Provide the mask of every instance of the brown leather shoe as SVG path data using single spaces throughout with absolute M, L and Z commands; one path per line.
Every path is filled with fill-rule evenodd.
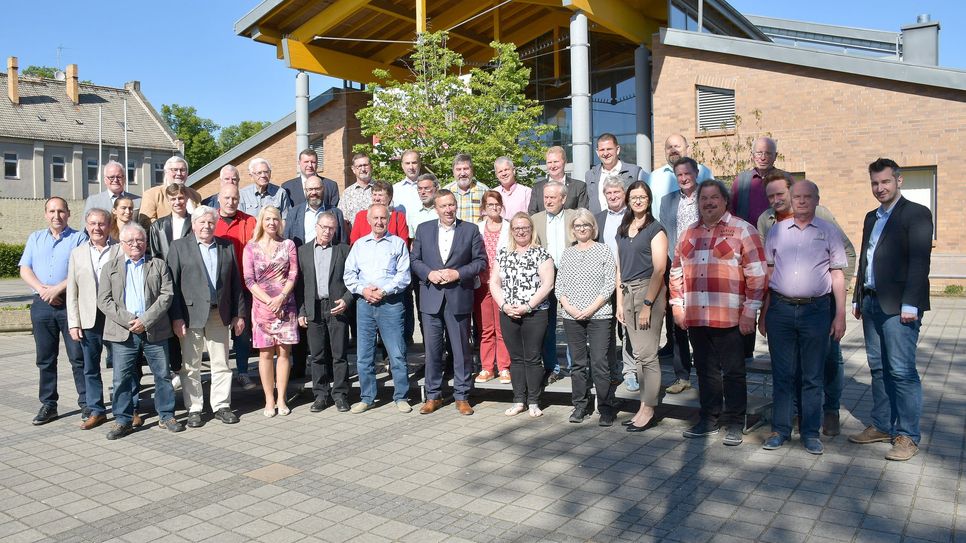
M 455 405 L 460 414 L 466 416 L 473 415 L 474 411 L 467 400 L 456 400 Z
M 893 461 L 906 461 L 910 459 L 920 451 L 918 447 L 908 436 L 900 435 L 895 438 L 892 448 L 885 454 L 885 459 Z
M 132 418 L 131 427 L 136 428 L 141 427 L 144 423 L 142 416 L 135 412 L 134 411 Z
M 848 438 L 850 442 L 860 444 L 866 444 L 880 442 L 891 442 L 891 436 L 887 433 L 882 432 L 871 425 L 866 428 L 861 433 L 852 435 Z
M 97 415 L 92 415 L 87 419 L 81 423 L 80 428 L 83 430 L 89 430 L 94 428 L 103 424 L 108 420 L 105 414 L 95 414 Z
M 439 409 L 442 405 L 442 400 L 438 399 L 427 399 L 419 411 L 420 414 L 430 414 Z

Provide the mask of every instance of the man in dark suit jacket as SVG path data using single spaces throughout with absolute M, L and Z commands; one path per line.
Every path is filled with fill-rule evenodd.
M 338 185 L 334 180 L 317 175 L 318 158 L 315 151 L 309 148 L 300 152 L 298 160 L 298 167 L 300 175 L 283 183 L 281 187 L 288 192 L 293 207 L 304 205 L 307 199 L 304 188 L 305 183 L 311 176 L 318 176 L 322 181 L 325 190 L 324 203 L 327 209 L 338 206 L 340 199 L 339 189 Z
M 902 178 L 898 164 L 889 159 L 879 158 L 869 166 L 872 191 L 881 206 L 866 214 L 853 302 L 854 316 L 862 320 L 873 393 L 872 424 L 861 433 L 848 438 L 855 443 L 892 442 L 893 446 L 884 458 L 891 460 L 907 460 L 917 454 L 920 436 L 919 423 L 922 406 L 922 389 L 915 358 L 922 316 L 930 308 L 928 279 L 932 241 L 933 218 L 930 209 L 901 197 Z
M 311 412 L 320 412 L 334 403 L 340 412 L 350 411 L 348 397 L 348 364 L 346 354 L 348 338 L 348 309 L 353 301 L 353 294 L 347 290 L 343 279 L 345 262 L 349 252 L 349 246 L 336 238 L 336 231 L 340 228 L 341 216 L 335 214 L 336 209 L 323 212 L 318 216 L 314 241 L 303 245 L 298 249 L 299 277 L 296 293 L 299 310 L 299 324 L 306 332 L 309 350 L 309 361 L 315 400 L 310 409 Z
M 533 184 L 531 197 L 528 209 L 528 214 L 533 215 L 545 209 L 543 201 L 543 192 L 545 185 L 549 182 L 561 182 L 567 187 L 567 197 L 564 203 L 564 209 L 588 208 L 587 186 L 584 182 L 573 178 L 565 173 L 567 159 L 565 150 L 559 146 L 549 147 L 546 153 L 546 164 L 547 178 Z
M 201 380 L 202 351 L 207 350 L 210 358 L 211 378 L 210 404 L 215 418 L 226 424 L 238 423 L 238 418 L 230 409 L 232 377 L 233 373 L 229 361 L 229 342 L 231 331 L 238 335 L 243 334 L 248 309 L 233 245 L 229 241 L 214 236 L 218 212 L 207 206 L 199 206 L 191 214 L 192 234 L 172 243 L 167 259 L 176 295 L 170 313 L 174 334 L 179 338 L 183 357 L 181 373 L 184 403 L 188 411 L 187 427 L 202 427 L 203 395 Z
M 312 175 L 305 181 L 305 189 L 308 195 L 308 199 L 292 206 L 286 216 L 283 237 L 293 240 L 297 247 L 310 242 L 315 234 L 315 219 L 320 214 L 327 211 L 333 213 L 336 217 L 338 222 L 334 238 L 338 243 L 348 243 L 348 237 L 342 212 L 339 208 L 326 204 L 330 190 L 323 185 L 323 180 L 316 175 Z M 306 225 L 306 215 L 310 217 Z
M 472 386 L 472 360 L 469 344 L 469 323 L 474 301 L 474 291 L 479 283 L 479 276 L 487 264 L 479 229 L 476 225 L 456 219 L 456 197 L 451 191 L 443 189 L 436 194 L 435 205 L 439 220 L 424 222 L 417 228 L 411 254 L 411 269 L 420 281 L 419 306 L 423 316 L 424 341 L 426 348 L 425 374 L 426 378 L 426 401 L 419 413 L 424 414 L 432 413 L 442 405 L 443 360 L 444 356 L 443 342 L 444 328 L 449 338 L 454 364 L 454 396 L 457 409 L 463 415 L 473 415 L 468 399 Z
M 602 173 L 617 176 L 624 182 L 625 188 L 635 181 L 641 180 L 646 181 L 648 177 L 647 172 L 637 165 L 630 163 L 623 162 L 619 159 L 620 149 L 615 135 L 605 132 L 598 137 L 596 151 L 601 163 L 594 166 L 586 173 L 584 178 L 588 199 L 589 208 L 595 215 L 606 208 L 606 204 L 602 206 L 603 194 Z

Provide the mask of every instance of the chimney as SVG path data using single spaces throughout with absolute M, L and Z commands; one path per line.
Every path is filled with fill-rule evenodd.
M 939 34 L 940 26 L 938 21 L 931 21 L 930 14 L 922 14 L 917 16 L 917 23 L 902 27 L 903 62 L 933 66 L 938 66 L 939 54 Z
M 132 92 L 140 92 L 140 82 L 136 80 L 124 83 L 124 87 L 125 89 Z
M 66 93 L 74 105 L 79 104 L 79 94 L 78 71 L 77 64 L 69 64 L 67 67 L 66 82 Z
M 8 65 L 7 70 L 8 80 L 7 84 L 8 88 L 8 97 L 13 104 L 19 104 L 19 91 L 18 68 L 18 58 L 12 56 L 8 58 Z

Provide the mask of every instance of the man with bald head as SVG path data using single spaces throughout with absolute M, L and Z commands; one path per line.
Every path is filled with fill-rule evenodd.
M 233 185 L 237 187 L 240 182 L 240 174 L 237 168 L 234 165 L 228 164 L 223 166 L 219 174 L 219 191 L 203 201 L 203 205 L 210 207 L 217 210 L 220 206 L 219 201 L 220 188 L 226 185 Z
M 664 146 L 667 163 L 651 172 L 648 181 L 652 194 L 651 208 L 653 217 L 660 217 L 661 204 L 665 196 L 679 190 L 678 180 L 675 171 L 675 163 L 682 158 L 689 157 L 690 146 L 686 138 L 678 133 L 667 137 Z M 698 170 L 694 182 L 695 187 L 704 180 L 713 178 L 711 170 L 703 164 L 698 164 Z
M 836 225 L 816 217 L 816 209 L 819 202 L 819 189 L 812 181 L 802 180 L 791 186 L 792 216 L 775 224 L 769 231 L 765 241 L 765 255 L 769 270 L 768 285 L 759 322 L 759 331 L 764 335 L 768 334 L 774 384 L 774 410 L 772 433 L 763 446 L 767 451 L 779 448 L 791 437 L 793 411 L 796 395 L 800 394 L 800 435 L 806 452 L 817 455 L 822 454 L 824 448 L 818 434 L 822 423 L 824 364 L 830 340 L 840 341 L 845 331 L 845 283 L 843 270 L 847 263 L 842 237 Z M 801 390 L 796 390 L 796 375 L 801 379 Z

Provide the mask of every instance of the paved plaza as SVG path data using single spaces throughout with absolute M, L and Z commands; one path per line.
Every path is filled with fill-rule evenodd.
M 542 418 L 503 416 L 511 397 L 502 391 L 474 395 L 476 415 L 462 418 L 450 403 L 434 415 L 399 414 L 385 396 L 372 411 L 357 416 L 333 410 L 310 414 L 307 396 L 294 404 L 291 416 L 267 419 L 261 415 L 261 391 L 235 391 L 234 403 L 242 423 L 229 426 L 217 421 L 177 434 L 159 431 L 153 412 L 141 430 L 116 442 L 105 440 L 107 426 L 81 432 L 72 383 L 62 356 L 60 372 L 60 419 L 38 428 L 29 424 L 38 407 L 33 341 L 27 333 L 0 335 L 0 399 L 7 421 L 0 431 L 0 533 L 2 542 L 297 541 L 772 541 L 966 541 L 966 490 L 964 486 L 964 418 L 966 411 L 965 299 L 937 298 L 926 317 L 918 353 L 925 394 L 921 453 L 907 463 L 884 461 L 887 444 L 852 445 L 845 435 L 863 429 L 872 402 L 861 331 L 854 319 L 843 342 L 847 380 L 843 400 L 843 435 L 825 439 L 826 453 L 818 458 L 805 453 L 796 437 L 778 452 L 760 449 L 767 427 L 750 434 L 739 448 L 724 447 L 719 439 L 687 440 L 680 435 L 695 411 L 681 408 L 660 410 L 664 418 L 657 428 L 638 434 L 597 426 L 595 417 L 580 425 L 568 423 L 568 397 L 552 396 Z

